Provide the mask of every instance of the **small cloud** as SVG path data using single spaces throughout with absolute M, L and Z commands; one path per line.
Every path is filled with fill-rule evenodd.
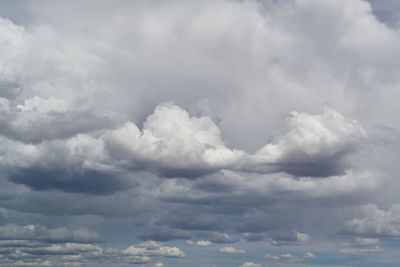
M 277 261 L 290 260 L 294 258 L 295 258 L 295 256 L 289 253 L 285 253 L 287 254 L 275 255 L 273 255 L 267 254 L 263 257 L 269 260 Z
M 298 232 L 296 233 L 297 239 L 300 242 L 305 242 L 310 240 L 311 239 L 310 235 L 303 233 Z
M 308 252 L 304 254 L 304 259 L 312 259 L 317 257 L 312 253 L 312 252 Z
M 206 247 L 214 245 L 213 244 L 213 243 L 209 241 L 205 240 L 207 241 L 200 240 L 202 241 L 197 241 L 196 244 L 198 246 Z
M 187 240 L 186 243 L 187 245 L 191 246 L 195 244 L 195 242 L 191 240 Z
M 244 250 L 240 250 L 233 247 L 224 247 L 219 249 L 220 252 L 226 254 L 244 254 L 245 252 Z

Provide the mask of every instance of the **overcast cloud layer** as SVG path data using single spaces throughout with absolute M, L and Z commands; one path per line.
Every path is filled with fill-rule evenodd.
M 400 92 L 400 6 L 391 1 L 360 0 L 166 1 L 0 1 L 0 266 L 216 266 L 220 267 L 323 266 L 398 266 L 400 262 L 400 200 L 399 189 L 400 123 L 398 119 Z

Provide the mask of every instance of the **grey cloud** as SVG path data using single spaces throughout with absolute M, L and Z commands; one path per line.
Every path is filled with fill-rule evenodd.
M 63 113 L 35 114 L 33 111 L 23 115 L 17 114 L 19 113 L 5 114 L 1 115 L 0 125 L 1 129 L 0 133 L 5 136 L 13 140 L 20 141 L 27 143 L 39 143 L 45 140 L 60 139 L 65 139 L 75 135 L 103 129 L 113 124 L 109 118 L 100 118 L 88 112 L 69 112 Z
M 36 240 L 54 242 L 65 242 L 69 241 L 80 242 L 94 242 L 99 240 L 99 234 L 93 231 L 83 228 L 72 230 L 64 227 L 58 228 L 49 228 L 38 225 L 32 225 L 20 226 L 11 224 L 0 226 L 0 240 Z
M 143 170 L 157 172 L 160 176 L 193 178 L 217 172 L 222 169 L 239 169 L 249 172 L 278 172 L 283 171 L 294 174 L 290 169 L 305 166 L 309 169 L 304 174 L 313 176 L 318 174 L 318 169 L 333 170 L 333 174 L 344 171 L 337 165 L 341 165 L 346 155 L 355 149 L 361 141 L 365 132 L 358 123 L 347 119 L 337 112 L 329 109 L 322 115 L 299 114 L 295 113 L 290 120 L 291 130 L 281 138 L 277 144 L 269 144 L 252 156 L 242 151 L 228 149 L 223 142 L 218 126 L 208 117 L 190 117 L 188 113 L 176 105 L 165 104 L 157 107 L 152 115 L 148 117 L 141 131 L 135 124 L 129 122 L 120 128 L 107 132 L 99 137 L 81 134 L 65 140 L 46 141 L 36 145 L 26 144 L 5 139 L 10 153 L 3 160 L 5 167 L 10 169 L 8 174 L 11 181 L 27 185 L 36 190 L 58 189 L 68 192 L 76 192 L 98 194 L 107 194 L 130 187 L 120 179 L 132 169 L 138 171 Z M 91 152 L 91 147 L 96 147 Z M 220 190 L 226 190 L 222 186 Z M 215 183 L 214 188 L 218 188 Z
M 269 260 L 278 261 L 284 261 L 291 260 L 295 258 L 295 256 L 289 253 L 285 253 L 287 254 L 275 255 L 273 255 L 267 254 L 263 257 Z
M 95 194 L 109 194 L 119 190 L 125 189 L 126 185 L 113 177 L 113 174 L 109 174 L 96 171 L 85 171 L 82 173 L 69 172 L 69 170 L 61 169 L 45 169 L 29 168 L 27 169 L 20 169 L 15 171 L 11 171 L 9 175 L 11 181 L 17 183 L 26 185 L 36 190 L 42 190 L 59 189 L 65 192 Z
M 339 252 L 343 254 L 350 255 L 355 255 L 366 254 L 384 252 L 383 248 L 380 247 L 380 243 L 378 239 L 368 238 L 356 238 L 355 241 L 357 242 L 348 243 L 350 242 L 340 244 Z
M 278 246 L 289 245 L 287 244 L 294 245 L 298 244 L 300 245 L 306 243 L 312 238 L 307 234 L 289 230 L 278 229 L 278 230 L 274 229 L 267 232 L 246 232 L 241 235 L 246 240 L 251 242 L 258 241 L 269 241 L 273 245 Z
M 80 135 L 65 141 L 59 140 L 44 142 L 36 145 L 19 143 L 2 138 L 4 146 L 4 150 L 0 152 L 4 156 L 1 163 L 6 174 L 11 181 L 27 185 L 36 190 L 44 190 L 57 189 L 68 192 L 76 192 L 94 194 L 108 194 L 132 186 L 129 182 L 123 183 L 119 171 L 115 169 L 108 167 L 105 162 L 106 156 L 103 151 L 103 144 L 100 140 L 83 135 Z
M 164 181 L 160 186 L 160 197 L 171 202 L 179 202 L 191 204 L 206 205 L 213 203 L 213 207 L 235 205 L 239 204 L 243 207 L 256 205 L 258 202 L 261 205 L 270 204 L 280 201 L 294 202 L 299 201 L 309 202 L 318 205 L 317 201 L 313 200 L 341 203 L 340 198 L 356 203 L 368 197 L 370 193 L 375 191 L 381 181 L 380 174 L 372 171 L 366 171 L 359 173 L 350 172 L 343 175 L 333 176 L 321 180 L 307 177 L 299 177 L 296 179 L 288 175 L 281 174 L 263 175 L 253 175 L 228 171 L 224 171 L 218 174 L 207 177 L 200 180 L 192 181 L 170 180 Z M 228 190 L 219 190 L 224 187 L 228 188 Z M 211 187 L 217 190 L 210 190 Z
M 110 240 L 122 243 L 135 236 L 144 240 L 208 240 L 214 243 L 234 243 L 242 233 L 245 239 L 267 242 L 280 247 L 304 244 L 310 236 L 313 243 L 347 236 L 335 236 L 334 230 L 346 220 L 341 232 L 364 238 L 380 237 L 397 240 L 395 211 L 372 212 L 351 220 L 355 206 L 374 201 L 386 205 L 398 201 L 396 174 L 396 166 L 399 120 L 392 114 L 398 114 L 399 84 L 399 35 L 393 21 L 388 28 L 373 16 L 377 12 L 366 1 L 326 0 L 260 1 L 187 1 L 183 3 L 154 1 L 114 2 L 87 0 L 77 6 L 67 1 L 41 1 L 19 6 L 20 14 L 10 14 L 1 7 L 0 13 L 14 20 L 0 19 L 0 179 L 1 186 L 0 203 L 12 216 L 1 215 L 0 220 L 8 223 L 17 219 L 26 224 L 66 219 L 66 223 L 85 224 L 90 220 L 102 231 L 111 235 Z M 150 255 L 121 255 L 120 250 L 106 252 L 103 246 L 85 254 L 81 262 L 64 244 L 51 248 L 66 252 L 64 262 L 86 265 L 108 265 L 111 258 L 116 266 L 137 263 L 154 265 Z M 49 253 L 48 248 L 36 251 L 37 255 L 12 253 L 6 265 L 58 265 L 40 256 Z M 206 265 L 201 262 L 193 263 L 189 253 L 185 265 Z M 143 245 L 155 249 L 159 246 L 154 243 Z M 358 243 L 347 248 L 362 249 Z M 232 259 L 228 266 L 240 265 Z M 286 128 L 284 116 L 289 113 Z
M 127 190 L 120 194 L 108 194 L 104 195 L 94 194 L 63 193 L 55 191 L 36 191 L 6 194 L 6 193 L 1 194 L 2 199 L 0 201 L 2 207 L 26 213 L 34 213 L 55 216 L 69 215 L 73 216 L 84 215 L 96 215 L 106 217 L 126 217 L 134 214 L 138 215 L 148 210 L 154 208 L 155 200 L 147 198 L 141 194 L 137 187 Z M 123 205 L 128 202 L 135 196 L 135 205 L 131 206 Z

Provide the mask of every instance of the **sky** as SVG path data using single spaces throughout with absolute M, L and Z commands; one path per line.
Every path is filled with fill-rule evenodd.
M 0 266 L 235 267 L 279 267 L 400 266 L 400 167 L 398 163 L 400 152 L 400 2 L 391 0 L 295 0 L 107 1 L 103 0 L 67 1 L 0 0 Z

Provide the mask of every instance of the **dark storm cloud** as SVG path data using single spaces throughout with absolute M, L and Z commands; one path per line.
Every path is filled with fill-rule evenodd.
M 3 139 L 6 150 L 2 152 L 4 156 L 2 163 L 3 167 L 3 171 L 10 180 L 16 183 L 24 184 L 36 190 L 47 190 L 56 189 L 68 192 L 76 192 L 94 194 L 109 194 L 118 190 L 129 188 L 133 184 L 130 182 L 123 183 L 122 178 L 117 170 L 96 168 L 91 167 L 92 164 L 101 164 L 102 158 L 102 143 L 92 138 L 84 136 L 79 136 L 65 141 L 59 140 L 45 142 L 35 145 L 16 142 L 7 139 Z
M 50 169 L 28 168 L 26 169 L 20 169 L 12 171 L 8 174 L 10 181 L 28 186 L 35 190 L 45 190 L 58 189 L 65 192 L 95 194 L 110 194 L 120 190 L 127 189 L 128 185 L 123 183 L 122 181 L 115 177 L 117 173 L 104 173 L 96 171 L 90 171 L 72 172 L 66 169 Z

